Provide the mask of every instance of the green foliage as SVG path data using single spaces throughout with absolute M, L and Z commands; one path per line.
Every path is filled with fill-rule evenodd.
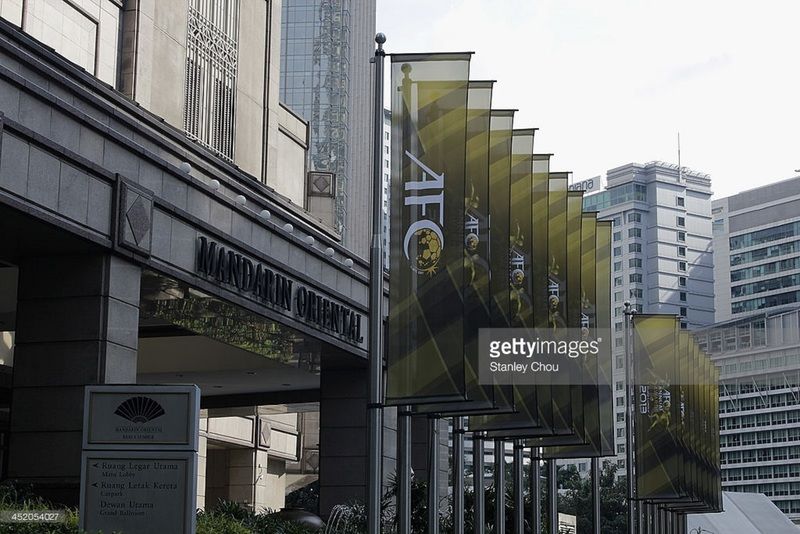
M 257 513 L 239 503 L 231 501 L 220 501 L 214 508 L 206 512 L 198 511 L 198 534 L 319 534 L 319 530 L 308 527 L 276 517 L 270 509 Z
M 600 479 L 601 511 L 601 531 L 605 534 L 625 534 L 627 530 L 627 490 L 625 478 L 616 479 L 617 465 L 607 461 L 603 463 Z M 559 498 L 559 510 L 563 513 L 575 515 L 577 519 L 577 532 L 590 532 L 592 523 L 591 480 L 589 479 L 575 481 L 571 476 L 567 478 L 573 482 L 566 490 Z

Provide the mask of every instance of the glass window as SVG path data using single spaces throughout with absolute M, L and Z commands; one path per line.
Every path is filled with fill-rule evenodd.
M 641 232 L 641 228 L 630 228 L 628 231 L 628 237 L 635 238 L 641 237 L 642 233 Z
M 632 212 L 627 214 L 627 223 L 638 222 L 636 223 L 641 222 L 641 213 L 636 212 Z
M 683 197 L 678 196 L 677 198 L 676 196 L 676 205 L 681 207 L 685 206 L 685 198 Z
M 800 221 L 789 223 L 729 238 L 730 250 L 735 250 L 777 240 L 789 238 L 800 234 Z
M 630 243 L 629 246 L 629 252 L 634 253 L 638 253 L 642 251 L 642 247 L 641 243 Z
M 678 285 L 681 287 L 686 287 L 687 281 L 686 277 L 681 276 L 681 277 L 678 278 Z
M 687 308 L 685 307 L 680 307 L 680 315 L 684 317 L 688 316 L 687 315 Z
M 616 302 L 621 301 L 623 297 L 622 298 L 623 292 L 621 291 L 616 291 L 614 294 L 614 301 Z
M 616 422 L 624 422 L 625 420 L 625 413 L 623 412 L 618 412 L 616 415 Z
M 638 289 L 630 289 L 630 298 L 639 298 L 639 299 L 643 298 L 643 291 L 644 290 L 636 288 Z
M 685 242 L 686 240 L 686 233 L 683 231 L 677 231 L 677 240 L 680 242 Z
M 629 260 L 629 267 L 632 268 L 641 268 L 642 266 L 642 259 L 640 258 L 633 258 Z
M 682 302 L 686 302 L 687 298 L 687 293 L 683 291 L 679 292 L 679 300 Z
M 677 247 L 677 252 L 679 257 L 685 257 L 686 255 L 686 247 L 682 246 L 678 246 L 680 247 Z
M 679 217 L 676 217 L 676 225 L 680 227 L 685 227 L 685 218 L 681 216 L 677 216 Z
M 622 224 L 621 217 L 614 217 L 612 220 L 612 225 L 616 227 L 620 226 Z
M 616 261 L 618 262 L 614 262 L 614 272 L 622 270 L 622 262 L 620 261 Z
M 643 279 L 643 278 L 642 274 L 635 273 L 629 275 L 629 279 L 630 283 L 642 283 Z
M 613 251 L 613 255 L 616 257 L 617 256 L 621 256 L 622 254 L 622 248 L 620 247 L 614 247 Z
M 687 266 L 686 262 L 682 261 L 679 261 L 678 264 L 678 270 L 683 272 L 687 271 Z
M 623 284 L 623 280 L 622 277 L 615 277 L 614 280 L 614 286 L 617 287 L 621 286 Z
M 614 232 L 613 235 L 613 241 L 620 241 L 621 239 L 621 232 Z

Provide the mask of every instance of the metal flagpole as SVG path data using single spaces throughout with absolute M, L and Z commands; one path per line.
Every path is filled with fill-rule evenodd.
M 484 468 L 484 440 L 481 434 L 476 431 L 473 435 L 473 484 L 474 496 L 473 519 L 473 528 L 474 534 L 484 534 L 485 530 L 485 491 Z
M 494 473 L 495 495 L 495 525 L 494 534 L 505 534 L 505 449 L 503 440 L 495 440 L 494 449 Z
M 513 516 L 514 534 L 524 534 L 524 498 L 523 475 L 523 444 L 522 440 L 515 440 L 513 451 L 513 476 L 514 498 Z
M 439 420 L 434 416 L 429 416 L 428 421 L 428 442 L 429 450 L 427 495 L 428 519 L 428 534 L 439 534 L 439 501 L 438 497 L 439 477 Z
M 465 495 L 464 470 L 464 424 L 462 416 L 453 417 L 453 518 L 454 534 L 464 534 L 464 517 L 465 507 L 464 503 Z
M 548 462 L 548 482 L 549 506 L 549 534 L 558 534 L 558 503 L 557 499 L 558 495 L 557 490 L 557 471 L 558 467 L 555 459 L 550 459 Z
M 637 510 L 635 498 L 634 469 L 634 412 L 635 398 L 633 360 L 631 348 L 632 320 L 633 312 L 629 301 L 624 301 L 624 308 L 625 324 L 624 328 L 625 338 L 624 346 L 625 358 L 625 373 L 627 398 L 626 413 L 626 476 L 628 499 L 628 534 L 636 534 Z
M 595 457 L 591 459 L 592 502 L 593 518 L 593 534 L 601 534 L 601 521 L 600 490 L 600 477 L 599 458 Z
M 382 195 L 383 191 L 382 168 L 383 136 L 383 73 L 385 53 L 383 48 L 386 38 L 384 34 L 379 33 L 374 37 L 377 44 L 373 61 L 375 66 L 374 73 L 375 77 L 373 119 L 373 175 L 372 208 L 372 241 L 370 250 L 369 341 L 369 364 L 368 449 L 367 512 L 368 534 L 381 534 L 381 511 L 383 432 L 383 346 L 382 338 L 383 314 L 382 308 L 383 298 L 383 268 Z
M 531 473 L 531 492 L 532 512 L 531 529 L 533 534 L 541 534 L 541 483 L 540 485 L 541 473 L 540 456 L 538 447 L 531 448 L 531 462 L 532 466 Z
M 397 483 L 398 487 L 397 494 L 398 534 L 411 534 L 411 428 L 411 406 L 401 406 L 398 410 L 398 461 L 397 466 L 398 478 Z

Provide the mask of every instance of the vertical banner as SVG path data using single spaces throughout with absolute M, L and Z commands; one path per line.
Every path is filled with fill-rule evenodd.
M 454 402 L 416 405 L 414 410 L 420 413 L 437 413 L 445 416 L 480 411 L 492 411 L 495 407 L 495 392 L 492 385 L 480 385 L 478 378 L 478 333 L 480 328 L 490 327 L 490 304 L 489 195 L 489 153 L 491 100 L 493 81 L 470 81 L 468 90 L 464 206 L 464 286 L 462 291 L 464 315 L 464 345 L 466 400 L 462 402 Z
M 550 172 L 548 185 L 549 189 L 548 202 L 548 239 L 547 248 L 548 252 L 547 275 L 547 312 L 545 328 L 555 330 L 566 328 L 566 306 L 564 300 L 566 293 L 567 206 L 568 172 Z M 551 389 L 553 414 L 553 433 L 559 435 L 573 434 L 571 388 L 564 385 L 553 385 Z
M 470 54 L 414 54 L 392 56 L 392 129 L 395 142 L 392 156 L 390 302 L 388 329 L 388 366 L 386 400 L 388 405 L 464 400 L 466 394 L 462 297 L 464 274 L 464 222 L 465 154 L 468 84 Z
M 635 448 L 636 495 L 639 500 L 667 500 L 681 497 L 680 490 L 676 432 L 679 405 L 674 390 L 677 372 L 676 353 L 676 317 L 669 315 L 643 315 L 633 316 L 633 335 L 634 381 L 636 403 L 635 418 Z

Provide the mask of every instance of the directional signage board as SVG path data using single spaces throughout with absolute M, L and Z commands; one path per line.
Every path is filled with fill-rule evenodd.
M 154 534 L 173 533 L 178 534 L 194 532 L 196 481 L 196 453 L 150 451 L 144 452 L 102 451 L 88 451 L 83 453 L 82 468 L 81 518 L 83 523 L 82 528 L 90 532 L 122 532 L 126 534 Z
M 194 385 L 151 386 L 135 385 L 87 386 L 85 391 L 80 508 L 81 529 L 91 532 L 122 532 L 126 534 L 192 534 L 195 530 L 197 483 L 197 454 L 199 438 L 199 388 Z

